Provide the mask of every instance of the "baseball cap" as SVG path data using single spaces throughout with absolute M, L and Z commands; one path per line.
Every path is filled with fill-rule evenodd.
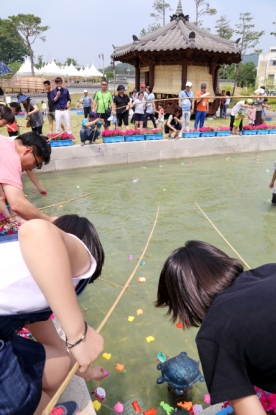
M 141 86 L 139 87 L 143 87 L 147 86 L 143 83 L 139 85 Z
M 91 111 L 89 114 L 89 118 L 94 119 L 98 118 L 98 117 L 96 112 Z
M 83 92 L 86 93 L 84 92 L 89 92 L 85 89 Z
M 253 99 L 249 99 L 251 98 L 247 99 L 247 102 L 248 104 L 252 104 L 254 102 Z
M 187 83 L 186 81 L 186 86 L 191 87 L 192 87 L 192 84 L 189 80 Z
M 120 91 L 125 91 L 125 86 L 123 85 L 119 85 L 117 88 L 118 93 Z

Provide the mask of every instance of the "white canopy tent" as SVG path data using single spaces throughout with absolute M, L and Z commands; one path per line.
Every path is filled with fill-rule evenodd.
M 62 75 L 62 71 L 55 62 L 54 59 L 52 62 L 47 64 L 42 67 L 40 71 L 44 76 L 49 77 L 61 76 Z
M 19 79 L 22 77 L 29 76 L 29 77 L 32 76 L 31 63 L 29 59 L 30 58 L 26 58 L 25 62 L 23 63 L 17 72 L 14 76 L 14 78 Z M 41 71 L 35 68 L 34 69 L 35 76 L 41 75 Z
M 99 72 L 96 68 L 92 62 L 91 68 L 90 66 L 89 71 L 89 75 L 87 76 L 92 77 L 102 77 L 103 75 L 103 73 Z

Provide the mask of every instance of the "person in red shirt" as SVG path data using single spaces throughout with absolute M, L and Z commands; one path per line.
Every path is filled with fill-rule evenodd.
M 198 124 L 200 128 L 204 126 L 204 124 L 205 118 L 209 108 L 209 102 L 207 97 L 211 94 L 206 92 L 207 87 L 206 83 L 202 83 L 201 86 L 201 90 L 196 93 L 195 97 L 196 113 L 194 127 L 196 129 L 198 129 Z M 201 99 L 196 99 L 199 98 Z

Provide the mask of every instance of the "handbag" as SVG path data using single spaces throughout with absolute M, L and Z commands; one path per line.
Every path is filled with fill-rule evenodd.
M 103 94 L 101 91 L 103 103 L 105 111 L 105 117 L 108 118 L 111 116 L 111 110 L 108 106 L 107 110 L 105 107 L 105 103 Z
M 26 128 L 30 128 L 31 126 L 31 124 L 30 119 L 27 119 L 26 122 Z M 31 112 L 30 111 L 30 105 L 28 102 L 27 113 Z

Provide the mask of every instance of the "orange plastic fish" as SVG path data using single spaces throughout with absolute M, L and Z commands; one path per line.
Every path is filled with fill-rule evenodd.
M 179 406 L 184 409 L 187 409 L 185 410 L 190 411 L 191 407 L 192 409 L 193 403 L 191 401 L 187 402 L 184 401 L 182 402 L 177 403 L 177 406 Z

